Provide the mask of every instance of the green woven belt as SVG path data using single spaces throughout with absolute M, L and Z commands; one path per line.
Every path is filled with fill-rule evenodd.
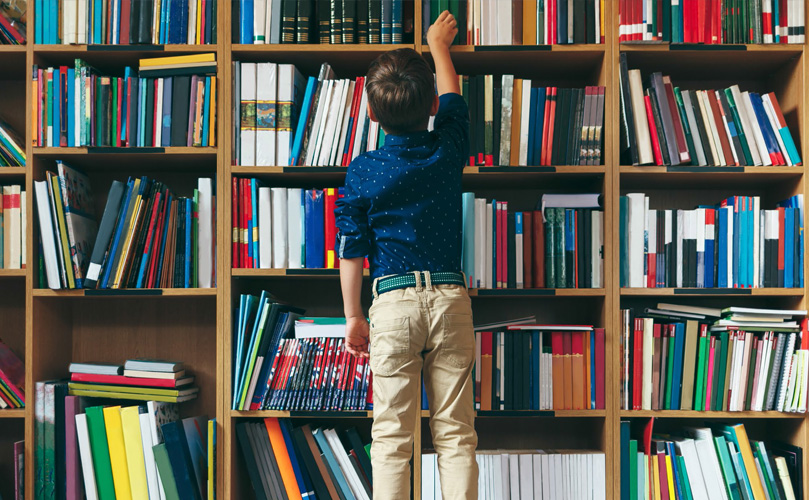
M 393 290 L 414 287 L 416 286 L 416 278 L 414 273 L 409 273 L 378 279 L 376 286 L 377 294 L 385 293 Z M 463 274 L 455 272 L 436 272 L 430 274 L 430 280 L 432 285 L 448 285 L 446 284 L 465 286 Z M 423 287 L 426 286 L 425 273 L 419 272 L 420 281 Z

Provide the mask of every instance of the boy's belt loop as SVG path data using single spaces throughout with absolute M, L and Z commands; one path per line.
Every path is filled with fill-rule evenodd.
M 426 289 L 431 292 L 433 289 L 431 280 L 431 276 L 429 271 L 424 271 L 423 273 L 426 285 Z
M 419 271 L 414 271 L 413 273 L 415 276 L 415 284 L 416 292 L 418 293 L 422 291 L 421 274 Z
M 379 280 L 378 276 L 376 279 L 375 277 L 372 283 L 372 294 L 374 300 L 378 297 L 377 286 Z

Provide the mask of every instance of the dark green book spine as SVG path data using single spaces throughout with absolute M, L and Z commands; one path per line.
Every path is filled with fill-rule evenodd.
M 369 0 L 369 25 L 368 23 L 369 41 L 370 44 L 379 44 L 383 41 L 381 40 L 382 6 L 382 0 Z
M 356 13 L 357 24 L 356 25 L 356 31 L 357 43 L 362 44 L 368 44 L 369 42 L 368 22 L 369 18 L 369 0 L 357 0 Z
M 343 0 L 342 35 L 343 43 L 348 44 L 352 44 L 356 43 L 357 4 L 358 0 Z
M 320 44 L 330 44 L 330 4 L 329 0 L 317 0 L 318 39 Z
M 338 44 L 342 43 L 342 24 L 343 0 L 330 0 L 330 12 L 329 16 L 330 30 L 330 40 L 331 44 Z
M 555 208 L 546 208 L 544 212 L 545 221 L 544 225 L 545 241 L 545 258 L 546 286 L 553 289 L 556 285 L 555 241 L 557 235 L 554 227 L 555 223 Z
M 566 275 L 565 236 L 565 209 L 557 208 L 554 212 L 554 222 L 553 227 L 554 235 L 555 273 L 556 277 L 555 284 L 555 288 L 564 288 L 566 281 Z
M 310 43 L 311 38 L 313 10 L 313 0 L 298 0 L 296 23 L 296 42 L 300 44 L 306 44 Z
M 281 14 L 281 43 L 288 44 L 294 44 L 296 41 L 296 30 L 297 0 L 283 0 Z
M 696 151 L 690 126 L 683 102 L 681 92 L 679 87 L 674 87 L 674 94 L 678 112 L 679 112 L 684 133 L 686 139 L 687 147 L 692 164 L 696 165 L 698 163 Z

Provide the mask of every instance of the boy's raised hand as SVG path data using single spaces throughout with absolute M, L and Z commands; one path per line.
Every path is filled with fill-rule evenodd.
M 369 357 L 369 325 L 367 321 L 364 317 L 349 317 L 346 321 L 346 333 L 345 338 L 346 350 L 355 357 L 365 358 Z
M 427 35 L 427 40 L 431 50 L 441 47 L 449 47 L 452 43 L 458 32 L 457 23 L 455 17 L 446 10 L 438 16 L 438 18 L 429 29 Z

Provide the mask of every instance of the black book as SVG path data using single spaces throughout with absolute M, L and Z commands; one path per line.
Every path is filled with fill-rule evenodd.
M 154 0 L 138 0 L 138 4 L 140 11 L 138 18 L 138 43 L 143 44 L 152 44 L 152 29 L 153 19 L 152 15 L 154 8 Z
M 356 31 L 357 43 L 362 44 L 368 44 L 369 42 L 368 24 L 369 18 L 369 0 L 357 0 L 357 7 L 356 20 L 357 18 Z
M 83 288 L 96 288 L 97 282 L 100 277 L 101 268 L 104 263 L 120 208 L 125 186 L 119 181 L 114 180 L 110 188 L 104 210 L 99 227 L 90 260 L 91 264 L 83 283 Z M 93 269 L 98 269 L 94 273 Z
M 661 8 L 662 8 L 662 40 L 665 42 L 672 42 L 671 33 L 671 0 L 663 0 Z
M 684 257 L 687 258 L 687 264 L 684 268 L 687 272 L 687 281 L 684 277 L 684 284 L 688 287 L 696 287 L 696 274 L 697 268 L 696 264 L 697 258 L 696 239 L 684 238 L 683 241 L 683 249 L 685 253 Z
M 654 122 L 658 138 L 660 150 L 662 156 L 663 164 L 668 165 L 672 164 L 670 159 L 666 142 L 666 137 L 663 130 L 660 114 L 660 112 L 655 94 L 652 89 L 647 89 L 646 93 L 650 100 Z
M 587 42 L 585 33 L 587 29 L 587 23 L 585 3 L 593 4 L 593 1 L 585 2 L 585 0 L 573 0 L 573 42 L 577 44 L 583 44 Z
M 260 460 L 249 431 L 249 426 L 252 424 L 247 422 L 238 424 L 235 427 L 237 437 L 247 469 L 253 489 L 258 500 L 269 500 L 271 497 L 264 484 L 263 473 L 259 467 Z
M 671 232 L 672 242 L 670 245 L 669 274 L 669 287 L 675 287 L 680 286 L 677 284 L 678 262 L 678 257 L 679 255 L 677 242 L 678 228 L 679 224 L 678 223 L 677 210 L 671 210 L 672 214 Z
M 495 86 L 493 89 L 493 136 L 492 149 L 495 165 L 498 163 L 500 146 L 502 119 L 501 115 L 502 101 L 502 88 Z
M 515 213 L 510 211 L 507 215 L 507 256 L 508 260 L 507 275 L 507 288 L 516 288 L 516 236 Z
M 124 34 L 128 37 L 129 44 L 136 44 L 139 42 L 140 10 L 140 4 L 144 0 L 131 0 L 130 7 L 130 30 L 128 34 Z
M 281 8 L 281 43 L 288 44 L 296 43 L 296 28 L 297 6 L 297 0 L 283 0 Z
M 301 428 L 293 428 L 291 434 L 294 446 L 297 457 L 300 458 L 313 486 L 316 498 L 330 499 L 330 494 L 322 476 L 303 432 Z
M 567 114 L 569 106 L 569 89 L 559 88 L 557 92 L 557 99 L 556 114 L 555 118 L 553 140 L 552 144 L 551 165 L 560 165 L 559 161 L 560 155 L 562 129 L 567 130 L 565 126 L 566 122 L 565 117 Z
M 313 0 L 298 0 L 296 26 L 296 42 L 300 44 L 306 44 L 311 43 L 312 21 L 313 23 Z
M 144 121 L 144 146 L 149 147 L 154 146 L 153 137 L 154 124 L 153 115 L 149 110 L 153 110 L 154 108 L 155 91 L 154 86 L 154 79 L 148 78 L 146 81 L 145 89 L 146 95 L 146 105 L 145 110 L 147 111 Z M 178 120 L 172 119 L 172 124 Z M 185 140 L 181 145 L 185 146 Z M 173 114 L 174 119 L 177 115 Z
M 188 76 L 180 76 L 173 79 L 172 88 L 172 109 L 171 132 L 171 146 L 184 146 L 187 144 L 188 120 L 190 104 L 191 78 Z M 152 135 L 147 129 L 147 143 Z M 147 110 L 152 108 L 147 101 Z M 148 84 L 147 87 L 153 87 Z
M 139 94 L 140 80 L 137 76 L 132 76 L 129 87 L 129 100 L 128 105 L 129 115 L 128 119 L 129 125 L 126 138 L 128 147 L 137 147 L 138 135 L 137 113 L 139 100 L 138 98 Z
M 586 10 L 585 14 L 586 20 L 586 43 L 592 44 L 600 42 L 595 39 L 595 29 L 596 23 L 599 23 L 600 21 L 595 15 L 595 1 L 587 1 L 585 6 Z
M 218 2 L 209 2 L 212 4 L 211 9 L 211 20 L 209 24 L 210 28 L 210 32 L 208 35 L 207 43 L 216 44 L 217 42 L 217 36 L 218 24 L 217 20 L 218 8 L 217 10 Z
M 523 380 L 526 378 L 521 370 L 521 357 L 520 332 L 513 331 L 509 333 L 511 340 L 511 374 L 512 378 L 511 385 L 512 389 L 511 393 L 512 409 L 520 411 L 521 407 L 523 384 Z
M 232 13 L 231 16 L 231 44 L 239 44 L 241 40 L 240 36 L 240 32 L 241 28 L 240 22 L 241 16 L 240 18 L 241 2 L 239 1 L 232 1 L 231 4 Z
M 628 69 L 626 53 L 621 53 L 619 58 L 620 62 L 620 69 L 619 73 L 621 98 L 620 99 L 620 118 L 621 122 L 620 131 L 620 147 L 621 161 L 635 165 L 639 163 L 637 147 L 635 140 L 634 117 L 635 112 L 645 112 L 645 110 L 633 110 L 629 86 L 628 75 Z
M 159 183 L 155 181 L 147 195 L 143 197 L 142 202 L 145 205 L 136 221 L 136 225 L 133 231 L 134 243 L 126 264 L 122 279 L 122 287 L 131 288 L 135 288 L 140 263 L 143 253 L 143 249 L 145 242 L 146 233 L 148 233 L 148 227 L 150 215 L 153 209 L 157 191 L 159 190 Z
M 369 0 L 369 22 L 368 26 L 369 34 L 369 44 L 379 44 L 383 41 L 381 40 L 382 18 L 382 0 Z
M 343 43 L 342 31 L 343 3 L 344 0 L 329 0 L 329 38 L 331 44 L 339 44 Z
M 657 276 L 661 278 L 656 278 L 656 285 L 666 286 L 665 284 L 666 268 L 666 257 L 665 236 L 665 210 L 658 210 L 656 219 L 657 223 L 656 236 L 657 240 L 656 245 L 657 252 L 656 257 Z
M 322 44 L 330 44 L 330 4 L 329 0 L 317 0 L 317 5 L 318 41 Z
M 261 463 L 263 466 L 269 488 L 272 494 L 269 498 L 273 499 L 282 498 L 286 498 L 286 493 L 283 481 L 268 434 L 263 424 L 258 422 L 251 422 L 251 427 L 256 447 L 260 456 Z
M 568 150 L 566 164 L 571 165 L 578 165 L 580 160 L 581 134 L 584 106 L 584 97 L 585 93 L 584 89 L 574 89 L 571 107 L 573 111 L 573 120 L 567 136 L 568 138 Z
M 111 89 L 111 77 L 101 76 L 96 79 L 97 85 L 96 92 L 96 145 L 100 147 L 106 147 L 110 146 L 110 139 L 108 118 L 110 111 Z M 146 108 L 151 110 L 151 107 Z
M 208 44 L 211 43 L 212 28 L 213 14 L 213 7 L 216 2 L 208 1 L 205 5 L 204 19 L 205 21 L 205 30 L 202 36 L 202 43 Z
M 521 331 L 520 335 L 522 339 L 522 347 L 521 351 L 523 360 L 522 374 L 523 384 L 523 396 L 521 409 L 526 410 L 530 410 L 530 401 L 531 385 L 529 382 L 529 378 L 531 373 L 530 368 L 531 342 L 531 334 L 527 332 Z
M 358 457 L 358 461 L 366 477 L 372 482 L 372 468 L 370 460 L 365 452 L 364 447 L 356 428 L 351 427 L 345 433 L 348 442 L 350 445 L 352 450 L 354 450 Z
M 485 163 L 484 153 L 485 149 L 485 128 L 484 124 L 485 114 L 485 77 L 480 75 L 476 77 L 475 76 L 477 97 L 475 100 L 475 104 L 477 107 L 477 116 L 478 120 L 475 128 L 477 145 L 476 150 L 477 155 L 476 160 L 479 165 L 484 165 Z
M 357 3 L 358 5 L 358 0 L 343 0 L 342 32 L 343 43 L 350 44 L 356 43 Z
M 499 359 L 499 338 L 500 332 L 494 331 L 492 333 L 492 378 L 493 378 L 491 387 L 492 393 L 491 397 L 492 399 L 492 410 L 500 410 L 499 385 L 498 361 Z
M 676 133 L 674 125 L 673 114 L 677 110 L 671 110 L 667 99 L 665 85 L 663 81 L 662 73 L 656 72 L 651 75 L 650 81 L 650 85 L 653 90 L 651 96 L 657 107 L 660 120 L 662 124 L 661 130 L 666 139 L 665 146 L 668 149 L 668 156 L 671 163 L 666 163 L 672 165 L 677 165 L 681 164 L 680 156 L 678 148 Z M 664 146 L 661 142 L 661 150 Z

